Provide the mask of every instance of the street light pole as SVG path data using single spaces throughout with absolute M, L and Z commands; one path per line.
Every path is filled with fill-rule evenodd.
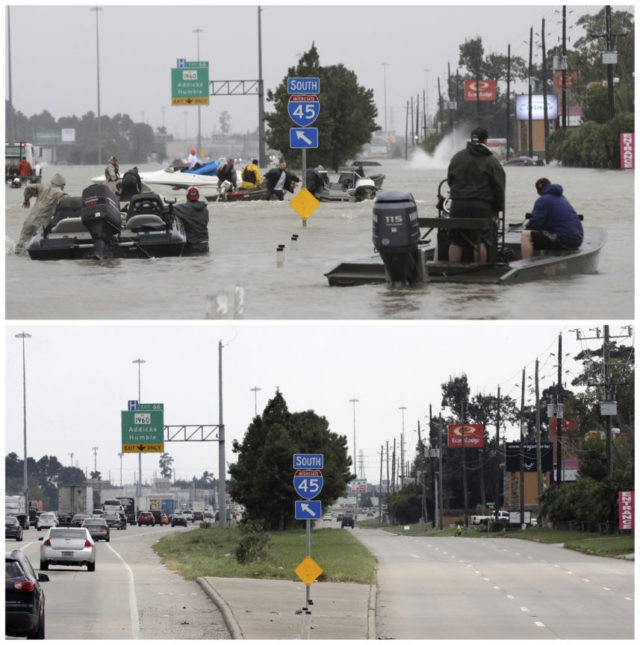
M 402 423 L 401 446 L 400 473 L 399 477 L 400 479 L 400 487 L 403 488 L 404 482 L 404 466 L 405 468 L 404 459 L 404 442 L 405 420 L 405 414 L 406 406 L 401 406 L 398 408 L 402 413 Z
M 141 401 L 141 365 L 147 362 L 143 359 L 139 358 L 131 362 L 138 365 L 138 405 Z M 138 481 L 136 491 L 136 496 L 141 497 L 142 493 L 141 474 L 142 470 L 141 463 L 141 457 L 142 453 L 140 451 L 138 454 L 138 467 L 139 465 Z
M 27 520 L 25 520 L 25 525 L 28 521 L 28 479 L 27 456 L 27 428 L 26 405 L 26 369 L 25 346 L 25 338 L 31 338 L 31 334 L 24 332 L 15 335 L 16 338 L 22 338 L 23 388 L 23 432 L 24 450 L 23 473 L 23 487 L 25 499 L 25 506 L 27 513 Z
M 120 487 L 122 490 L 123 486 L 122 469 L 122 458 L 124 454 L 123 452 L 119 452 L 117 453 L 120 459 Z
M 387 96 L 386 73 L 386 68 L 388 65 L 388 63 L 384 62 L 382 64 L 383 68 L 384 88 L 384 122 L 385 138 L 387 135 Z
M 262 40 L 261 17 L 262 7 L 257 6 L 258 16 L 258 103 L 258 117 L 259 121 L 258 126 L 259 148 L 258 158 L 260 167 L 267 166 L 265 143 L 264 101 L 264 89 L 262 63 Z
M 257 392 L 262 390 L 258 387 L 256 386 L 252 388 L 249 390 L 254 392 L 254 416 L 258 416 L 257 409 Z
M 357 465 L 356 442 L 356 403 L 360 401 L 355 398 L 349 400 L 353 405 L 353 439 L 354 461 L 354 473 L 357 479 Z
M 96 35 L 96 53 L 97 75 L 97 108 L 98 130 L 98 165 L 102 165 L 102 148 L 101 125 L 101 111 L 100 88 L 100 65 L 99 42 L 99 22 L 98 18 L 99 12 L 103 10 L 102 7 L 97 6 L 90 8 L 90 11 L 95 11 Z

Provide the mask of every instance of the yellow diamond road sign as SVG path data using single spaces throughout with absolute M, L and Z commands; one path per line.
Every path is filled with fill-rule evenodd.
M 320 203 L 307 188 L 302 188 L 295 197 L 291 200 L 290 205 L 294 209 L 301 219 L 306 220 L 318 207 Z
M 310 556 L 306 556 L 296 568 L 294 571 L 303 582 L 308 586 L 309 586 L 322 574 L 323 570 Z

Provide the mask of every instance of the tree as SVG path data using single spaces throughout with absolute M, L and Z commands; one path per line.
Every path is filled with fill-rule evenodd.
M 174 460 L 168 453 L 165 452 L 161 454 L 159 461 L 160 472 L 162 477 L 166 479 L 171 479 L 173 471 L 172 467 Z
M 327 420 L 311 410 L 297 413 L 290 413 L 284 398 L 278 390 L 261 415 L 254 418 L 247 430 L 242 441 L 233 440 L 233 452 L 238 455 L 237 463 L 230 465 L 229 470 L 231 480 L 229 491 L 233 499 L 245 506 L 247 521 L 261 521 L 265 528 L 282 530 L 293 524 L 294 501 L 298 499 L 293 486 L 292 456 L 296 453 L 324 453 L 324 486 L 319 498 L 325 506 L 329 506 L 344 493 L 347 483 L 355 477 L 351 473 L 351 460 L 348 456 L 347 439 L 330 431 Z
M 287 77 L 316 77 L 320 79 L 321 94 L 319 96 L 321 109 L 318 117 L 313 125 L 318 128 L 319 138 L 319 148 L 307 150 L 307 158 L 309 165 L 322 164 L 337 171 L 345 161 L 357 155 L 363 146 L 370 141 L 371 135 L 377 128 L 375 121 L 377 114 L 373 90 L 364 88 L 358 84 L 356 74 L 341 64 L 324 67 L 320 65 L 319 55 L 314 43 L 310 50 L 302 55 L 297 65 L 289 68 Z M 265 115 L 265 120 L 269 128 L 266 141 L 270 147 L 279 151 L 286 159 L 291 153 L 289 146 L 289 131 L 292 124 L 288 112 L 288 96 L 286 79 L 274 90 L 267 91 L 267 100 L 273 103 L 275 110 Z

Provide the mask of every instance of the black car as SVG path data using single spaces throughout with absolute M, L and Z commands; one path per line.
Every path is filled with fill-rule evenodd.
M 23 541 L 23 530 L 18 519 L 13 516 L 6 516 L 5 521 L 5 539 L 14 539 L 17 541 Z
M 5 632 L 7 636 L 25 636 L 29 639 L 45 639 L 45 595 L 40 583 L 49 581 L 48 575 L 42 573 L 36 574 L 27 556 L 19 550 L 15 550 L 5 555 Z
M 353 528 L 355 527 L 355 523 L 354 516 L 352 513 L 345 513 L 342 518 L 341 523 L 341 528 L 344 528 L 346 526 Z

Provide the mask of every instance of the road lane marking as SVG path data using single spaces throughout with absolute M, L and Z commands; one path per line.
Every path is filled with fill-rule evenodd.
M 116 550 L 108 542 L 106 545 L 116 556 L 123 564 L 128 574 L 129 603 L 131 626 L 133 639 L 140 639 L 140 625 L 137 607 L 137 601 L 135 592 L 134 575 L 132 570 L 128 564 Z
M 529 611 L 527 607 L 522 606 L 521 608 L 520 606 L 520 610 L 524 612 L 528 612 Z
M 539 627 L 545 627 L 544 623 L 540 621 L 534 621 L 534 624 Z

